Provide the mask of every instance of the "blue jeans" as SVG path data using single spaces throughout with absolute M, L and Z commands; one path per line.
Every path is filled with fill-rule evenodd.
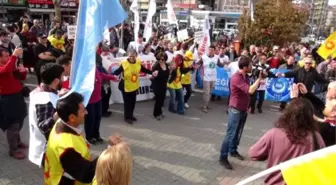
M 174 89 L 168 88 L 170 94 L 169 109 L 170 112 L 176 112 L 180 114 L 184 114 L 184 100 L 183 89 Z M 176 104 L 176 100 L 177 102 L 177 107 Z
M 228 153 L 233 153 L 237 152 L 237 150 L 239 143 L 247 117 L 247 112 L 245 111 L 241 111 L 232 107 L 230 107 L 228 111 L 228 120 L 227 133 L 223 141 L 220 153 L 220 159 L 227 159 L 228 155 Z

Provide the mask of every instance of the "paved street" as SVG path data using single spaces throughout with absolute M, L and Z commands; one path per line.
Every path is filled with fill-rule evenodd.
M 127 125 L 123 121 L 123 109 L 122 105 L 112 105 L 111 109 L 113 113 L 112 117 L 107 119 L 102 119 L 101 130 L 102 136 L 106 138 L 113 133 L 120 133 L 126 141 L 130 144 L 134 159 L 132 185 L 184 185 L 199 184 L 203 185 L 234 184 L 247 177 L 266 168 L 264 162 L 254 162 L 249 160 L 241 161 L 230 158 L 235 170 L 231 171 L 226 170 L 218 164 L 219 149 L 224 135 L 226 131 L 227 120 L 226 107 L 226 101 L 217 101 L 212 104 L 213 109 L 207 114 L 201 112 L 200 108 L 201 102 L 201 98 L 200 94 L 195 94 L 190 101 L 191 108 L 187 110 L 185 116 L 181 116 L 168 113 L 166 107 L 164 108 L 166 119 L 159 122 L 152 118 L 153 101 L 149 101 L 137 103 L 135 112 L 139 122 L 132 126 Z M 7 151 L 7 143 L 4 135 L 1 131 L 0 136 L 0 185 L 43 185 L 43 179 L 42 170 L 36 167 L 26 160 L 21 161 L 15 160 L 9 157 Z M 272 127 L 273 123 L 280 114 L 270 110 L 272 105 L 266 104 L 264 110 L 264 114 L 249 115 L 239 149 L 242 155 L 246 156 L 249 147 L 268 129 Z M 27 127 L 28 123 L 26 118 L 25 125 L 21 133 L 25 142 L 28 143 L 29 132 Z M 106 144 L 91 147 L 94 155 L 99 155 L 106 146 Z M 262 178 L 252 184 L 262 184 Z

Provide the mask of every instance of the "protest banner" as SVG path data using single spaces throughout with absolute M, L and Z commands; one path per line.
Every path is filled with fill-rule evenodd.
M 265 100 L 268 100 L 278 102 L 288 102 L 290 99 L 290 90 L 294 80 L 293 78 L 268 78 L 266 81 Z M 274 74 L 279 73 L 277 72 L 284 73 L 288 71 L 289 70 L 283 69 L 276 69 L 272 71 Z
M 76 25 L 68 25 L 67 28 L 67 33 L 68 39 L 75 39 L 76 31 Z
M 150 89 L 151 84 L 150 75 L 148 75 L 144 73 L 140 73 L 140 86 L 137 93 L 137 101 L 142 101 L 151 99 L 155 96 L 154 95 L 151 88 Z M 127 59 L 127 57 L 113 58 L 113 57 L 109 55 L 107 56 L 102 56 L 103 60 L 103 67 L 107 70 L 109 74 L 111 74 L 117 69 L 118 69 L 122 60 Z M 118 88 L 119 82 L 111 82 L 111 86 L 112 96 L 111 94 L 110 104 L 117 103 L 123 103 L 123 99 L 121 91 Z M 140 58 L 142 65 L 148 69 L 151 69 L 156 59 L 154 56 L 141 56 L 138 58 Z
M 230 74 L 229 70 L 225 68 L 217 67 L 217 78 L 212 94 L 216 95 L 217 96 L 228 96 L 230 92 L 229 91 L 229 78 Z

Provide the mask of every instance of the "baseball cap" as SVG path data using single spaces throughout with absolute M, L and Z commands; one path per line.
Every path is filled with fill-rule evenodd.
M 47 35 L 41 32 L 37 34 L 37 37 L 40 38 L 47 38 Z

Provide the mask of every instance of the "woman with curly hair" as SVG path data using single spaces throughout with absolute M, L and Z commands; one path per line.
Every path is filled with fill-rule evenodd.
M 296 98 L 291 101 L 275 124 L 275 128 L 268 131 L 249 149 L 249 157 L 253 160 L 263 161 L 267 159 L 267 168 L 274 166 L 286 161 L 325 147 L 323 140 L 317 130 L 317 124 L 313 118 L 314 113 L 312 104 L 308 100 Z M 265 184 L 268 185 L 274 184 L 281 185 L 286 185 L 280 171 L 270 174 L 265 180 Z

